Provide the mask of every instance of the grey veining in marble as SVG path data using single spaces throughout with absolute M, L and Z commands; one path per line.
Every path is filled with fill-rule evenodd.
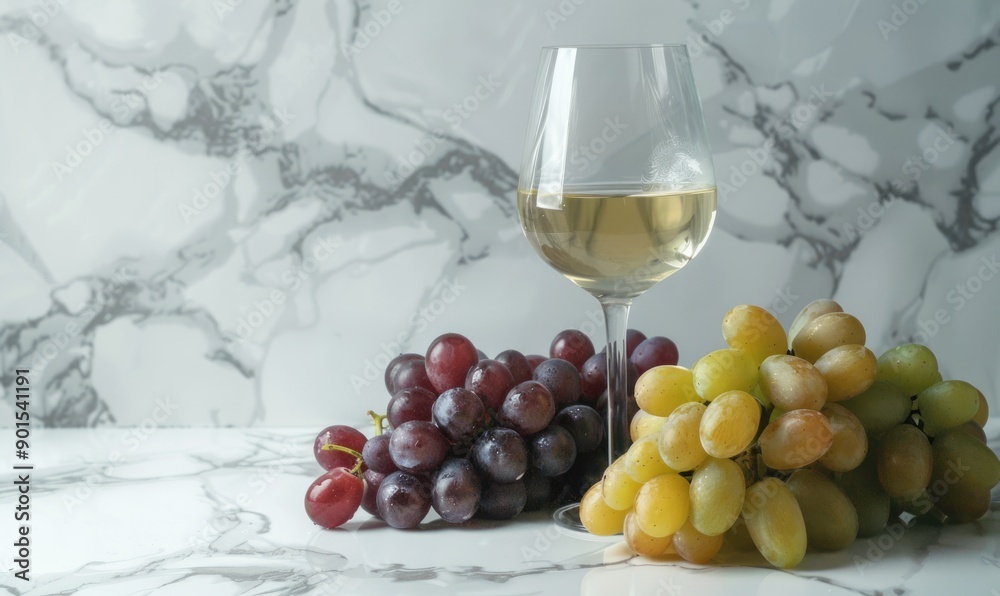
M 685 365 L 722 343 L 717 328 L 726 309 L 745 301 L 773 308 L 785 324 L 813 298 L 833 296 L 865 323 L 873 351 L 916 338 L 937 350 L 946 376 L 967 379 L 982 389 L 999 411 L 1000 195 L 1000 5 L 990 1 L 797 3 L 782 0 L 462 2 L 313 2 L 93 3 L 8 0 L 0 10 L 0 342 L 0 425 L 10 419 L 10 386 L 15 368 L 30 366 L 37 389 L 34 418 L 46 426 L 136 425 L 150 416 L 159 402 L 169 403 L 169 425 L 317 425 L 316 419 L 359 423 L 365 409 L 385 407 L 380 369 L 395 351 L 421 351 L 440 332 L 461 331 L 490 354 L 510 347 L 541 353 L 557 330 L 577 326 L 600 338 L 596 304 L 533 256 L 517 228 L 514 197 L 525 123 L 540 45 L 677 40 L 689 44 L 713 145 L 720 192 L 718 227 L 697 261 L 635 302 L 632 325 L 677 339 Z

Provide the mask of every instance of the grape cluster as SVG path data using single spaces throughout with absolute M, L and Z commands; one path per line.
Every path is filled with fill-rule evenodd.
M 787 332 L 772 314 L 757 306 L 739 305 L 725 315 L 721 331 L 728 347 L 703 356 L 690 370 L 679 366 L 656 366 L 645 371 L 636 382 L 635 397 L 641 409 L 631 421 L 632 445 L 582 497 L 581 519 L 589 531 L 600 536 L 621 533 L 634 553 L 650 556 L 673 554 L 695 563 L 709 562 L 725 547 L 738 551 L 755 547 L 773 565 L 788 569 L 801 563 L 807 549 L 836 550 L 849 546 L 858 537 L 876 536 L 900 516 L 957 522 L 976 520 L 989 510 L 991 489 L 1000 481 L 1000 459 L 985 443 L 983 427 L 989 415 L 986 397 L 969 383 L 942 378 L 935 355 L 925 346 L 909 344 L 892 348 L 877 358 L 865 345 L 865 327 L 833 300 L 817 300 L 803 309 Z
M 449 332 L 432 341 L 425 355 L 401 353 L 385 369 L 385 384 L 390 396 L 385 417 L 372 413 L 377 432 L 370 440 L 354 428 L 338 425 L 324 429 L 317 438 L 314 450 L 318 462 L 329 471 L 310 485 L 304 502 L 308 516 L 322 527 L 334 528 L 351 519 L 359 507 L 397 529 L 418 526 L 432 508 L 446 522 L 462 523 L 476 516 L 488 519 L 510 519 L 525 510 L 536 510 L 579 500 L 585 490 L 602 477 L 607 465 L 606 354 L 596 352 L 588 336 L 575 329 L 556 334 L 547 357 L 506 350 L 490 360 L 462 335 Z M 648 337 L 635 330 L 629 330 L 626 344 L 631 388 L 640 371 L 678 363 L 677 346 L 666 337 Z M 633 413 L 639 411 L 634 398 L 630 398 Z

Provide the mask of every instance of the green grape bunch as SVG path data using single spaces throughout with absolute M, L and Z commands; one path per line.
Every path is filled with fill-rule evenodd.
M 726 347 L 708 353 L 690 368 L 668 364 L 647 369 L 635 383 L 635 397 L 640 409 L 631 422 L 632 446 L 591 489 L 581 504 L 581 519 L 590 532 L 601 535 L 623 534 L 627 545 L 636 555 L 708 563 L 722 553 L 755 549 L 774 567 L 793 568 L 803 561 L 807 550 L 834 551 L 849 547 L 857 538 L 878 535 L 903 514 L 952 524 L 977 520 L 989 511 L 991 490 L 1000 482 L 1000 458 L 987 446 L 983 428 L 990 414 L 986 397 L 969 382 L 943 379 L 936 356 L 925 345 L 909 344 L 893 347 L 877 357 L 867 346 L 864 325 L 835 301 L 823 298 L 804 307 L 787 331 L 768 310 L 752 305 L 738 305 L 723 316 L 722 332 Z

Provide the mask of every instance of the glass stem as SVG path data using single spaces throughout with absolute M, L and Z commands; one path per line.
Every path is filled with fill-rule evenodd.
M 609 465 L 626 452 L 631 442 L 630 435 L 630 420 L 628 414 L 628 393 L 626 341 L 628 316 L 632 299 L 622 299 L 600 298 L 605 320 L 607 337 L 608 425 L 607 432 Z

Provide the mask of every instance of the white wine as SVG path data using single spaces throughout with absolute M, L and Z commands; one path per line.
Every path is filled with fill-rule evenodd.
M 535 250 L 553 267 L 579 286 L 597 297 L 634 297 L 681 268 L 696 255 L 705 242 L 714 223 L 716 208 L 716 189 L 712 187 L 680 192 L 633 192 L 605 189 L 549 194 L 520 190 L 518 196 L 518 207 L 524 233 Z

